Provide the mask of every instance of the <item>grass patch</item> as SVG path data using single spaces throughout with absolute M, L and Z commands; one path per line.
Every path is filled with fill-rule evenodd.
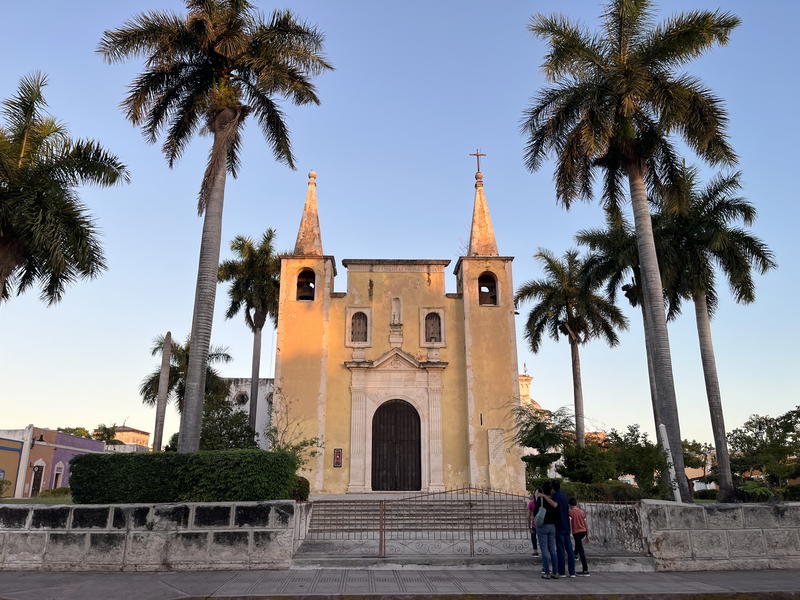
M 42 497 L 28 498 L 0 498 L 0 504 L 47 504 L 52 505 L 73 504 L 71 496 L 67 495 L 67 496 Z

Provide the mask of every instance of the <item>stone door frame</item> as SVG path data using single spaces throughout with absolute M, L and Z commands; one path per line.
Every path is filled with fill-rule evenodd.
M 442 371 L 448 363 L 436 362 L 422 363 L 398 348 L 394 348 L 376 361 L 356 361 L 344 363 L 351 370 L 351 425 L 348 493 L 359 493 L 372 492 L 372 424 L 375 413 L 382 404 L 393 399 L 404 400 L 413 406 L 420 418 L 421 492 L 444 491 L 443 474 L 443 458 L 441 418 Z

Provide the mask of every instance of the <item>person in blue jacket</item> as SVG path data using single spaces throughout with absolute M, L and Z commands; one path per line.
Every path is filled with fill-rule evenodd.
M 558 571 L 559 576 L 566 577 L 567 571 L 564 567 L 568 567 L 569 578 L 575 578 L 575 555 L 572 547 L 568 499 L 560 490 L 560 480 L 553 480 L 551 484 L 554 493 L 553 498 L 558 505 L 560 517 L 555 527 L 556 530 L 555 535 Z

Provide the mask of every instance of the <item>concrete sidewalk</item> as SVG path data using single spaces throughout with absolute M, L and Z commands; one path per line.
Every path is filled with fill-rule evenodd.
M 530 568 L 523 570 L 359 570 L 333 569 L 266 571 L 229 571 L 138 573 L 76 573 L 0 572 L 0 598 L 4 600 L 156 600 L 220 598 L 234 599 L 299 598 L 413 598 L 459 599 L 500 598 L 532 599 L 543 596 L 581 598 L 645 598 L 649 599 L 736 598 L 800 599 L 800 571 L 685 572 L 681 573 L 598 573 L 586 578 L 542 580 L 538 570 Z

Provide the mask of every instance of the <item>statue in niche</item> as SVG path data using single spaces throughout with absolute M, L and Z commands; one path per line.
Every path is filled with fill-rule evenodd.
M 400 298 L 392 298 L 391 305 L 391 325 L 397 325 L 401 324 L 401 317 Z

